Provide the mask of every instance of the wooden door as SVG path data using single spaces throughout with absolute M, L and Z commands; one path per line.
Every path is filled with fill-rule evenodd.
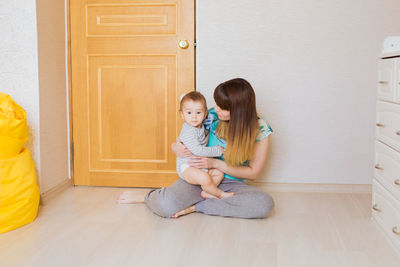
M 177 179 L 175 168 L 175 156 L 171 151 L 170 146 L 179 133 L 182 122 L 178 114 L 179 98 L 182 93 L 194 90 L 194 0 L 70 0 L 72 101 L 73 119 L 74 173 L 74 184 L 79 185 L 152 187 L 167 186 Z M 183 49 L 178 46 L 179 40 L 187 40 L 190 47 Z

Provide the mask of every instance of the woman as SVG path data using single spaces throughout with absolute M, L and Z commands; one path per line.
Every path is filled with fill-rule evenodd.
M 219 187 L 224 192 L 234 192 L 234 196 L 222 199 L 214 198 L 205 199 L 201 195 L 202 188 L 197 185 L 192 185 L 180 179 L 168 188 L 164 188 L 152 190 L 145 195 L 134 192 L 124 192 L 117 202 L 122 203 L 143 202 L 156 214 L 163 217 L 178 217 L 193 212 L 199 212 L 211 215 L 225 216 L 243 218 L 267 218 L 274 206 L 274 202 L 270 195 L 254 187 L 245 184 L 245 180 L 254 180 L 261 171 L 265 163 L 268 147 L 269 136 L 273 131 L 265 121 L 257 116 L 254 90 L 246 80 L 238 78 L 219 84 L 214 92 L 214 98 L 217 105 L 215 109 L 211 109 L 205 123 L 206 129 L 210 131 L 209 136 L 209 146 L 219 145 L 225 148 L 225 155 L 219 159 L 213 158 L 192 157 L 190 162 L 192 167 L 210 169 L 214 168 L 223 172 L 225 176 Z M 171 145 L 176 156 L 183 157 L 191 156 L 190 151 L 178 142 Z

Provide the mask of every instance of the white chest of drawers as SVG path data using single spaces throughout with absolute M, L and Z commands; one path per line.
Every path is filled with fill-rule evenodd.
M 372 213 L 373 217 L 381 229 L 388 238 L 396 250 L 400 255 L 400 53 L 380 58 L 378 65 L 378 82 L 376 125 L 375 156 L 375 166 L 373 186 L 372 209 Z

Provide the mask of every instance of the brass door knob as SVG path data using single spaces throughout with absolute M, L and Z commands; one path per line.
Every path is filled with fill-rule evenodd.
M 187 40 L 180 40 L 178 44 L 181 49 L 187 49 L 189 46 L 189 44 Z

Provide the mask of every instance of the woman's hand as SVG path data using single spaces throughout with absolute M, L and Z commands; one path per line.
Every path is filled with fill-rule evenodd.
M 175 155 L 176 154 L 179 158 L 189 157 L 193 155 L 189 149 L 185 146 L 183 144 L 179 138 L 177 138 L 175 143 L 172 143 L 171 148 Z
M 217 167 L 218 159 L 212 158 L 203 157 L 191 156 L 188 162 L 190 166 L 198 168 L 203 168 L 210 169 L 212 168 L 217 169 Z

